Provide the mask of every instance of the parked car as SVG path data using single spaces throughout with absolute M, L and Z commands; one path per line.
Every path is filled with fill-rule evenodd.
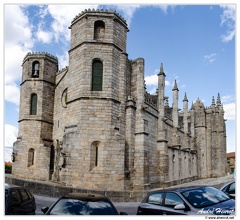
M 219 190 L 213 187 L 205 186 L 199 186 L 197 187 L 175 188 L 171 188 L 150 192 L 143 200 L 140 204 L 137 211 L 137 215 L 202 215 L 200 214 L 207 215 L 234 215 L 235 211 L 235 200 L 230 199 L 226 194 Z
M 235 180 L 231 180 L 233 181 L 230 181 L 223 185 L 220 189 L 222 191 L 227 194 L 230 198 L 235 199 Z
M 31 215 L 35 214 L 36 206 L 36 204 L 34 196 L 24 187 L 7 184 L 5 184 L 5 215 Z
M 46 215 L 120 215 L 127 215 L 127 213 L 123 212 L 119 213 L 113 204 L 106 196 L 98 194 L 82 193 L 70 193 L 64 196 L 63 196 L 56 201 L 50 208 L 48 207 L 44 207 L 40 210 Z

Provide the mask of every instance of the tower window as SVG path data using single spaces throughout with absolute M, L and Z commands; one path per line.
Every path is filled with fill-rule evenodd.
M 34 151 L 36 151 L 32 148 L 30 148 L 28 152 L 28 167 L 32 166 L 33 164 L 34 166 Z
M 99 164 L 99 149 L 100 143 L 99 141 L 95 141 L 91 144 L 90 151 L 90 170 L 94 169 L 93 168 L 98 166 Z
M 62 105 L 63 107 L 67 107 L 67 93 L 68 89 L 67 88 L 63 91 L 61 101 L 62 101 Z
M 105 23 L 103 21 L 99 20 L 100 21 L 96 21 L 94 24 L 94 40 L 100 40 L 104 38 L 105 30 Z
M 99 60 L 95 60 L 92 65 L 92 91 L 102 91 L 103 74 L 103 65 L 101 61 Z
M 32 77 L 36 78 L 40 77 L 39 76 L 40 63 L 38 61 L 34 61 L 36 62 L 33 62 L 32 67 Z
M 31 99 L 30 103 L 31 101 L 30 106 L 30 115 L 36 115 L 37 113 L 37 95 L 35 94 L 31 94 Z

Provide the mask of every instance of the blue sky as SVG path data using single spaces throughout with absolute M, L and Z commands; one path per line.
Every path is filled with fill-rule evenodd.
M 216 101 L 219 92 L 224 107 L 227 130 L 227 152 L 235 151 L 235 139 L 236 72 L 235 5 L 183 4 L 179 5 L 175 4 L 134 4 L 94 5 L 76 4 L 65 5 L 56 4 L 52 5 L 4 5 L 4 48 L 3 52 L 4 56 L 4 111 L 3 115 L 4 119 L 5 140 L 4 147 L 5 162 L 10 159 L 12 144 L 16 139 L 18 130 L 19 99 L 20 95 L 19 86 L 21 82 L 21 65 L 24 57 L 29 51 L 40 52 L 47 52 L 58 57 L 60 69 L 68 65 L 68 55 L 70 35 L 69 25 L 76 15 L 87 8 L 106 8 L 115 10 L 127 20 L 129 31 L 127 35 L 127 51 L 129 59 L 135 59 L 141 57 L 145 59 L 145 78 L 148 92 L 155 94 L 157 83 L 157 74 L 162 62 L 166 76 L 166 96 L 169 96 L 169 104 L 172 105 L 172 95 L 173 81 L 177 80 L 179 91 L 179 108 L 182 108 L 182 101 L 186 92 L 190 107 L 199 97 L 206 107 L 211 105 L 213 95 Z

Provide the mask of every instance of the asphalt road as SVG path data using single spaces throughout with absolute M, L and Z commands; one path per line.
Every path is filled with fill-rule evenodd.
M 42 207 L 49 207 L 58 199 L 56 198 L 48 197 L 44 196 L 34 195 L 36 201 L 37 207 L 36 211 L 36 215 L 43 215 L 43 212 L 41 210 Z M 119 212 L 124 212 L 128 214 L 129 215 L 136 215 L 137 209 L 139 203 L 137 202 L 127 202 L 125 203 L 114 203 L 115 206 Z

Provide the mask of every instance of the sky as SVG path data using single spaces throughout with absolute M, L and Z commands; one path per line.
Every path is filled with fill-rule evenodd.
M 68 65 L 68 51 L 70 47 L 70 31 L 69 27 L 73 18 L 85 9 L 111 9 L 115 10 L 126 19 L 130 31 L 127 34 L 127 48 L 128 58 L 133 60 L 142 57 L 145 62 L 145 79 L 147 90 L 150 94 L 155 94 L 157 86 L 157 76 L 162 62 L 166 77 L 165 95 L 169 97 L 169 104 L 172 105 L 172 91 L 174 80 L 178 81 L 179 99 L 178 105 L 181 110 L 183 106 L 182 100 L 186 91 L 190 110 L 191 105 L 199 98 L 207 108 L 211 105 L 213 95 L 216 101 L 219 92 L 225 113 L 227 136 L 227 152 L 235 151 L 236 137 L 236 65 L 236 41 L 235 37 L 236 23 L 236 5 L 228 3 L 230 5 L 217 4 L 211 5 L 202 1 L 198 4 L 181 3 L 177 4 L 170 3 L 166 4 L 147 4 L 131 3 L 118 4 L 110 0 L 111 4 L 95 5 L 88 1 L 88 5 L 83 3 L 79 4 L 63 2 L 59 4 L 38 3 L 24 4 L 20 1 L 19 5 L 6 2 L 3 6 L 3 68 L 3 118 L 4 144 L 3 153 L 5 161 L 11 161 L 12 146 L 18 135 L 19 101 L 20 97 L 21 67 L 24 56 L 29 52 L 46 52 L 58 57 L 60 70 Z

